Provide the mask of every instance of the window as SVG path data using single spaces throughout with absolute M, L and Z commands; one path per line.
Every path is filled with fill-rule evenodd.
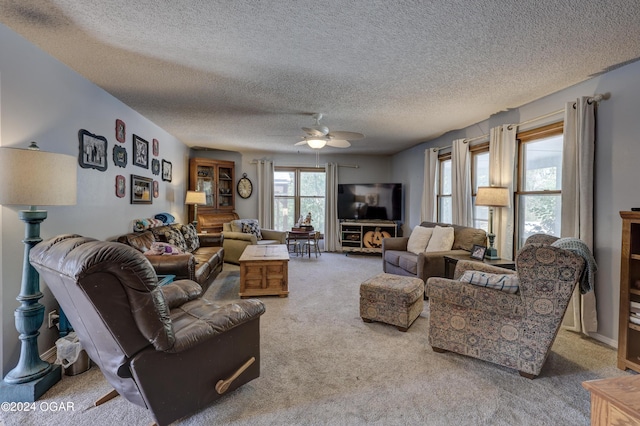
M 440 174 L 438 178 L 439 182 L 437 201 L 438 222 L 447 223 L 452 223 L 452 168 L 451 154 L 446 154 L 439 157 L 440 166 L 439 168 Z
M 300 216 L 305 217 L 310 212 L 312 216 L 312 224 L 315 229 L 324 233 L 325 213 L 326 176 L 324 170 L 297 168 L 276 167 L 274 174 L 274 229 L 283 231 L 290 230 L 298 220 Z
M 517 220 L 517 249 L 521 247 L 529 236 L 536 233 L 544 233 L 560 237 L 561 217 L 562 161 L 563 145 L 563 123 L 561 122 L 517 134 L 519 149 L 519 155 L 518 182 L 516 194 L 517 206 L 516 216 Z
M 487 231 L 488 231 L 488 207 L 484 206 L 475 206 L 475 201 L 478 188 L 479 186 L 490 186 L 489 177 L 489 147 L 488 143 L 484 143 L 475 147 L 471 147 L 472 163 L 472 170 L 471 174 L 472 184 L 473 210 L 473 227 Z

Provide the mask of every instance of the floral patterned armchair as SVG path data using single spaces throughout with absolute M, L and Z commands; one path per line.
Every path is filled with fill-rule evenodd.
M 557 238 L 544 235 L 534 235 L 529 238 L 516 257 L 516 271 L 511 271 L 477 262 L 464 260 L 457 263 L 453 280 L 442 278 L 429 278 L 426 285 L 426 292 L 430 302 L 429 343 L 436 352 L 450 351 L 480 359 L 518 370 L 521 376 L 533 379 L 539 374 L 557 334 L 575 286 L 579 281 L 587 263 L 579 254 L 549 245 Z M 468 270 L 481 271 L 496 274 L 517 274 L 520 289 L 514 294 L 459 281 L 460 277 Z

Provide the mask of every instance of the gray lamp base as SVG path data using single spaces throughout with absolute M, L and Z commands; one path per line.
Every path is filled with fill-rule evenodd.
M 485 253 L 485 258 L 491 260 L 497 260 L 501 258 L 498 256 L 497 249 L 494 247 L 488 247 Z
M 48 390 L 55 384 L 61 380 L 62 372 L 62 366 L 53 363 L 49 372 L 43 376 L 35 380 L 19 384 L 11 384 L 4 381 L 0 382 L 0 400 L 4 402 L 35 402 Z

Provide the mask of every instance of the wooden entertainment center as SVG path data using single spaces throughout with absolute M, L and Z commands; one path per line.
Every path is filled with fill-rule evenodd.
M 382 253 L 382 238 L 395 237 L 397 236 L 398 225 L 394 221 L 386 220 L 367 220 L 365 221 L 352 220 L 348 221 L 344 221 L 340 223 L 340 239 L 342 251 L 346 253 L 352 252 L 371 253 Z

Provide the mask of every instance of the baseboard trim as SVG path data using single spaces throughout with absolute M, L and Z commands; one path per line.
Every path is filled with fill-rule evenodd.
M 57 348 L 58 347 L 54 346 L 49 349 L 40 355 L 40 358 L 44 361 L 48 362 L 52 364 L 57 360 Z
M 607 337 L 597 333 L 589 333 L 588 335 L 594 339 L 608 345 L 615 349 L 617 349 L 618 345 L 618 341 Z

